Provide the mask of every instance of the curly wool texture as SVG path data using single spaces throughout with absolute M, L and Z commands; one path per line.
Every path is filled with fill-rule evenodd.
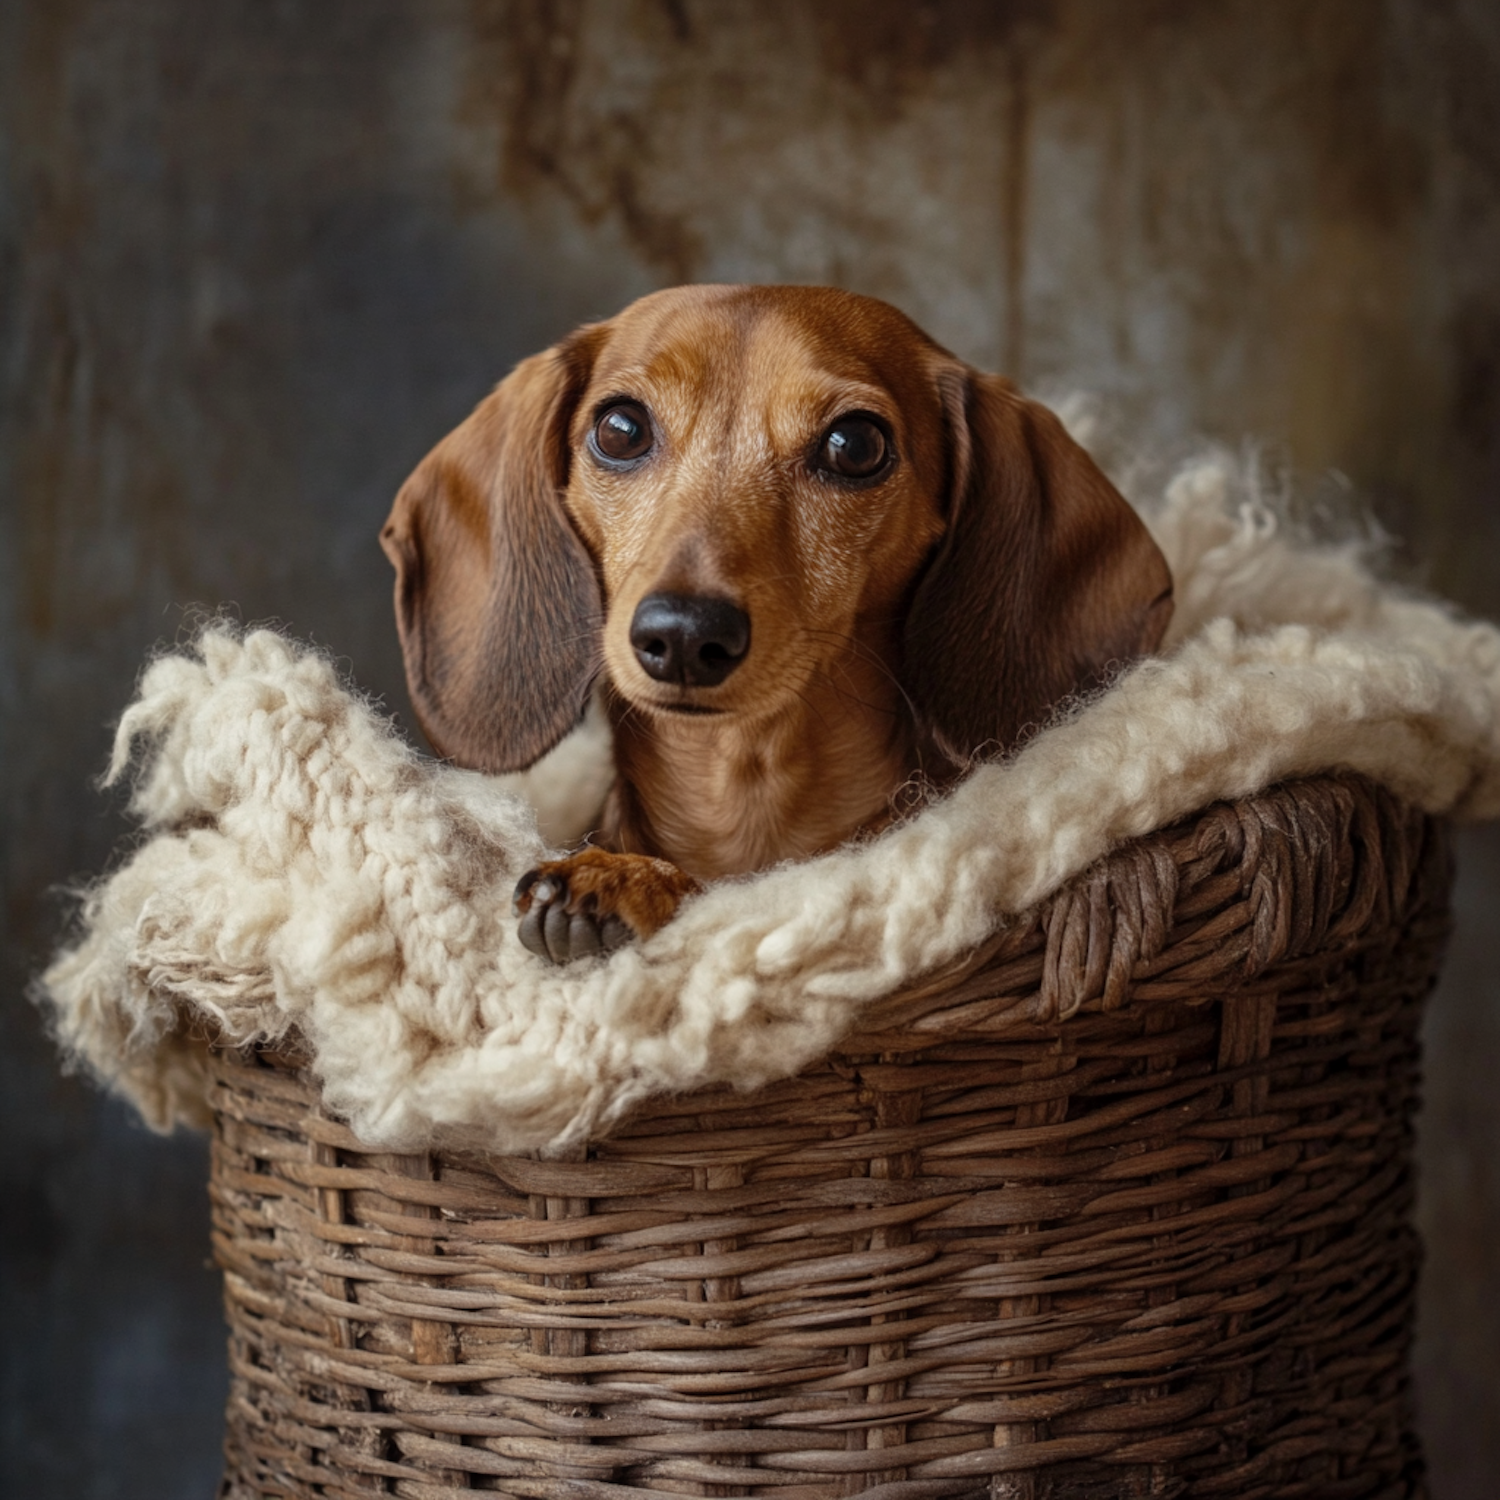
M 607 732 L 592 720 L 528 774 L 491 779 L 421 759 L 322 657 L 273 633 L 205 630 L 192 651 L 156 660 L 119 726 L 109 780 L 144 746 L 133 806 L 151 837 L 84 901 L 80 942 L 57 958 L 41 983 L 63 1046 L 161 1127 L 204 1118 L 203 1036 L 246 1042 L 302 1030 L 330 1105 L 369 1143 L 403 1151 L 459 1141 L 493 1150 L 560 1149 L 605 1132 L 642 1097 L 723 1082 L 750 1087 L 794 1074 L 827 1052 L 857 1021 L 862 1007 L 959 956 L 1121 842 L 1290 776 L 1343 767 L 1370 775 L 1428 810 L 1480 818 L 1500 812 L 1500 632 L 1377 583 L 1354 546 L 1320 547 L 1288 536 L 1238 466 L 1222 457 L 1197 462 L 1176 477 L 1151 522 L 1176 578 L 1178 608 L 1164 656 L 1141 663 L 1002 762 L 978 766 L 950 796 L 873 841 L 709 889 L 647 944 L 559 971 L 531 956 L 516 939 L 510 891 L 546 846 L 579 836 L 600 804 L 610 776 Z

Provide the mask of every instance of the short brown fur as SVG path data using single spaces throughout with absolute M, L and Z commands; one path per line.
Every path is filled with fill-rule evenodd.
M 399 496 L 381 539 L 397 568 L 397 612 L 416 711 L 438 752 L 490 772 L 529 766 L 574 724 L 599 680 L 614 730 L 617 776 L 597 842 L 615 854 L 652 856 L 608 874 L 599 850 L 548 866 L 548 888 L 568 911 L 619 915 L 641 937 L 657 930 L 696 883 L 818 853 L 891 819 L 893 795 L 916 776 L 942 787 L 978 755 L 1010 747 L 1065 699 L 1157 644 L 1171 614 L 1171 582 L 1164 560 L 1137 517 L 1053 415 L 1000 379 L 969 369 L 884 302 L 817 287 L 683 287 L 653 295 L 524 363 L 418 469 Z M 655 681 L 633 653 L 629 625 L 641 599 L 660 592 L 731 599 L 751 620 L 751 645 L 739 667 L 713 687 Z M 888 429 L 896 458 L 877 483 L 846 484 L 817 470 L 818 442 L 837 417 L 870 412 Z M 650 413 L 656 444 L 629 472 L 596 461 L 587 439 L 603 408 L 627 397 Z M 535 871 L 518 892 L 518 912 L 530 909 Z

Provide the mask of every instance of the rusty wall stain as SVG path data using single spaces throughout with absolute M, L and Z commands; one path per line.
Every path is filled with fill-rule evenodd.
M 1004 296 L 1003 272 L 988 261 L 1002 192 L 997 111 L 1005 104 L 980 92 L 987 77 L 1005 75 L 1004 49 L 1037 32 L 1049 10 L 1036 4 L 836 7 L 662 4 L 510 4 L 473 0 L 469 11 L 477 46 L 467 51 L 460 117 L 482 143 L 464 165 L 475 201 L 504 201 L 544 222 L 556 203 L 567 203 L 585 231 L 614 238 L 664 283 L 687 279 L 793 279 L 845 282 L 910 304 L 915 259 L 925 238 L 963 235 L 971 249 L 955 286 L 975 303 L 954 321 L 972 324 L 972 313 Z M 967 110 L 974 140 L 955 152 L 953 130 Z M 916 278 L 936 289 L 945 268 Z M 933 296 L 951 304 L 952 290 Z
M 551 189 L 564 195 L 589 225 L 613 215 L 637 253 L 669 282 L 693 279 L 702 271 L 707 238 L 691 211 L 667 209 L 659 203 L 661 179 L 679 173 L 680 136 L 702 129 L 704 112 L 739 111 L 748 132 L 782 140 L 800 130 L 816 131 L 829 114 L 883 123 L 911 103 L 944 88 L 943 74 L 959 59 L 982 64 L 993 56 L 1019 98 L 1019 75 L 1006 59 L 1053 20 L 1051 0 L 838 0 L 812 7 L 784 0 L 752 6 L 649 0 L 609 8 L 578 0 L 471 0 L 466 115 L 499 118 L 502 144 L 494 182 L 503 193 L 526 196 Z M 587 59 L 645 64 L 650 83 L 627 102 L 598 103 L 582 64 Z M 716 181 L 694 184 L 711 199 L 732 195 L 739 186 L 732 171 Z M 715 75 L 712 91 L 694 90 L 694 76 L 706 71 Z M 1007 171 L 1024 181 L 1019 159 Z
M 547 189 L 561 193 L 589 226 L 614 215 L 636 253 L 669 282 L 692 280 L 702 252 L 701 242 L 682 216 L 658 210 L 651 205 L 648 182 L 663 166 L 650 125 L 651 108 L 592 114 L 577 94 L 580 55 L 589 44 L 585 0 L 473 0 L 469 19 L 474 48 L 469 61 L 470 112 L 480 114 L 493 111 L 503 116 L 503 146 L 496 182 L 503 192 L 523 197 Z M 691 56 L 693 33 L 684 3 L 644 7 L 639 17 L 657 47 Z
M 941 85 L 942 75 L 964 56 L 1001 57 L 1056 24 L 1057 7 L 1053 0 L 920 0 L 904 4 L 897 0 L 831 0 L 813 8 L 820 66 L 826 75 L 852 84 L 872 115 L 881 117 Z M 773 47 L 786 32 L 791 6 L 784 0 L 759 12 L 763 19 L 762 43 Z

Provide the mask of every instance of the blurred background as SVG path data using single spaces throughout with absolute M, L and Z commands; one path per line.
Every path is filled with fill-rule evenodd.
M 1500 5 L 1488 0 L 403 0 L 0 0 L 0 833 L 7 932 L 3 973 L 3 1270 L 0 1493 L 32 1500 L 204 1500 L 217 1481 L 223 1352 L 198 1138 L 155 1139 L 79 1080 L 63 1078 L 23 987 L 60 932 L 63 882 L 99 871 L 128 830 L 119 803 L 90 786 L 145 652 L 181 630 L 184 604 L 232 605 L 245 620 L 274 619 L 336 651 L 360 683 L 405 711 L 379 526 L 403 475 L 517 359 L 650 289 L 686 280 L 822 281 L 891 299 L 962 356 L 1045 393 L 1093 392 L 1124 446 L 1168 459 L 1201 437 L 1257 444 L 1308 493 L 1352 491 L 1395 537 L 1392 567 L 1477 613 L 1500 616 Z M 1463 835 L 1455 949 L 1427 1027 L 1427 1107 L 1420 1126 L 1421 1213 L 1428 1244 L 1416 1376 L 1436 1500 L 1494 1497 L 1500 1460 L 1500 832 Z

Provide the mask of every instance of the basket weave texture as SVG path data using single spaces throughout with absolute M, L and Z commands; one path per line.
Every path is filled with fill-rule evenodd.
M 585 1500 L 635 1492 L 800 1497 L 1056 1496 L 1409 1497 L 1423 1493 L 1405 1385 L 1418 1245 L 1409 1222 L 1418 1020 L 1446 938 L 1450 861 L 1444 828 L 1367 781 L 1336 775 L 1287 784 L 1136 842 L 1096 866 L 956 968 L 867 1012 L 862 1030 L 817 1068 L 751 1096 L 721 1089 L 652 1102 L 580 1160 L 372 1152 L 325 1112 L 293 1053 L 218 1053 L 215 1060 L 214 1245 L 225 1274 L 232 1379 L 222 1496 L 450 1498 L 473 1490 Z

